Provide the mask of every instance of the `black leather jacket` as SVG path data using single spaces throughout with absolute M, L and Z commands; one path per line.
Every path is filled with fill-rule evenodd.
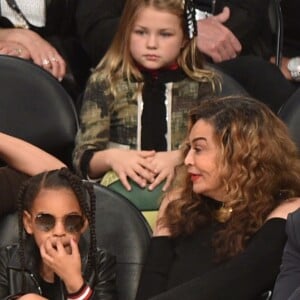
M 26 244 L 25 251 L 26 266 L 25 273 L 25 292 L 22 288 L 22 272 L 19 260 L 19 245 L 15 244 L 1 249 L 0 252 L 0 299 L 14 299 L 14 295 L 22 293 L 34 293 L 42 295 L 42 289 L 38 272 L 39 251 L 34 242 L 30 239 Z M 102 249 L 98 249 L 96 257 L 98 268 L 98 274 L 93 273 L 87 278 L 86 274 L 87 258 L 87 244 L 82 238 L 80 242 L 80 253 L 82 253 L 82 265 L 84 277 L 87 283 L 93 290 L 93 294 L 90 300 L 116 300 L 117 298 L 115 279 L 115 258 L 112 256 Z M 66 292 L 63 282 L 60 282 L 58 296 L 50 300 L 62 300 L 67 299 Z

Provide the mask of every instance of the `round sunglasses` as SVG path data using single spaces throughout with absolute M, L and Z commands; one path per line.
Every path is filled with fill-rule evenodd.
M 84 219 L 81 215 L 75 214 L 68 214 L 70 215 L 65 215 L 62 219 L 64 227 L 65 230 L 70 233 L 75 233 L 80 232 L 84 225 Z M 57 220 L 56 220 L 55 216 L 52 215 L 47 213 L 40 213 L 35 216 L 35 223 L 38 228 L 42 231 L 47 232 L 53 229 L 55 226 Z

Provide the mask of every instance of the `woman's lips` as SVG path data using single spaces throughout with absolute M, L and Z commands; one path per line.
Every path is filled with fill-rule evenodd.
M 191 180 L 191 181 L 195 182 L 194 181 L 198 180 L 201 176 L 202 175 L 196 174 L 190 174 Z

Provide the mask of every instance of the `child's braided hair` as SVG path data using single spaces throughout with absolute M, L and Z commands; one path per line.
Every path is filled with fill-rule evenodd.
M 92 184 L 86 181 L 84 181 L 79 177 L 66 168 L 46 172 L 44 172 L 32 177 L 25 182 L 20 189 L 18 197 L 18 211 L 19 233 L 20 255 L 20 261 L 23 272 L 23 288 L 25 284 L 24 270 L 25 272 L 25 239 L 23 221 L 23 215 L 24 211 L 30 211 L 32 207 L 34 200 L 42 189 L 55 189 L 64 188 L 72 190 L 76 196 L 83 214 L 87 219 L 89 224 L 90 240 L 87 269 L 87 277 L 91 274 L 94 269 L 96 273 L 97 271 L 96 257 L 97 247 L 95 221 L 96 199 Z

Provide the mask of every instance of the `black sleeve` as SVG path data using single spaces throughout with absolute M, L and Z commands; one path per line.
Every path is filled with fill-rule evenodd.
M 2 247 L 0 250 L 0 299 L 3 300 L 12 300 L 16 299 L 25 294 L 10 294 L 11 285 L 10 287 L 11 282 L 9 281 L 8 268 L 9 262 L 11 258 L 11 254 L 9 254 L 9 252 L 13 252 L 15 251 L 10 249 L 12 248 L 16 248 L 13 246 L 5 246 L 7 247 Z
M 293 299 L 300 299 L 300 293 L 299 289 L 296 291 L 297 288 L 300 288 L 300 210 L 297 210 L 296 212 L 289 215 L 287 221 L 286 230 L 288 239 L 283 254 L 281 268 L 280 273 L 276 281 L 273 294 L 272 300 Z M 293 294 L 293 297 L 289 298 L 292 294 Z M 295 297 L 297 293 L 298 297 Z
M 120 17 L 124 8 L 125 0 L 79 0 L 78 3 L 76 17 L 77 21 L 78 33 L 84 47 L 91 59 L 93 66 L 96 66 L 107 50 L 110 45 L 117 28 Z
M 246 0 L 242 1 L 238 0 L 216 0 L 216 9 L 215 14 L 220 13 L 225 6 L 230 7 L 230 18 L 223 24 L 227 27 L 233 32 L 238 39 L 242 45 L 244 53 L 247 54 L 252 51 L 253 43 L 260 43 L 257 38 L 261 36 L 262 39 L 269 39 L 266 41 L 260 41 L 269 44 L 271 40 L 271 33 L 268 18 L 268 14 L 269 0 Z
M 94 279 L 93 284 L 89 282 L 88 284 L 92 287 L 93 291 L 93 296 L 89 299 L 94 300 L 117 300 L 116 279 L 116 264 L 115 257 L 111 255 L 107 252 L 103 250 L 98 250 L 97 255 L 97 265 L 98 273 Z
M 17 208 L 16 206 L 19 188 L 24 181 L 30 177 L 25 174 L 8 167 L 1 167 L 0 170 L 0 217 L 8 213 L 14 212 Z
M 212 0 L 196 0 L 195 3 L 195 7 L 200 10 L 205 12 L 212 13 Z
M 152 296 L 160 293 L 163 291 L 165 291 L 168 280 L 168 274 L 174 258 L 174 254 L 173 250 L 172 241 L 167 237 L 155 237 L 151 239 L 151 240 L 146 261 L 142 272 L 139 284 L 136 300 L 142 300 L 147 299 Z
M 248 300 L 253 299 L 267 290 L 272 288 L 280 266 L 282 251 L 286 240 L 285 229 L 285 219 L 275 218 L 265 223 L 253 238 L 244 252 L 222 265 L 208 273 L 200 277 L 194 279 L 151 298 L 143 297 L 138 298 L 138 300 L 146 299 L 157 300 L 171 300 L 186 299 L 187 295 L 189 300 L 226 300 L 239 299 Z M 149 263 L 148 270 L 153 272 L 151 276 L 155 276 L 154 270 L 156 262 L 152 263 L 153 269 L 152 271 Z

